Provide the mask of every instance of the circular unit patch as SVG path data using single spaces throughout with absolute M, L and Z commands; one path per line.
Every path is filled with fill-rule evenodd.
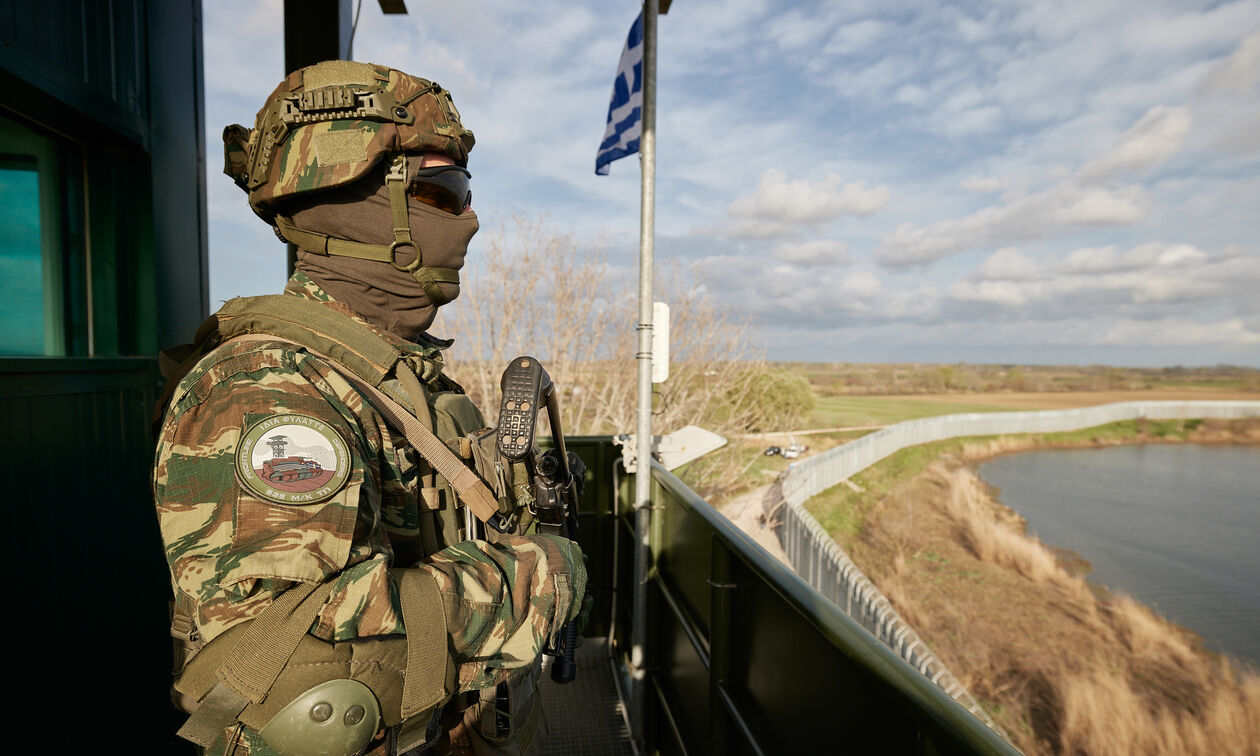
M 296 414 L 272 415 L 252 426 L 244 434 L 236 456 L 237 477 L 248 491 L 261 498 L 277 504 L 296 505 L 316 503 L 329 498 L 342 489 L 348 480 L 351 466 L 348 448 L 341 436 L 330 424 L 313 417 Z

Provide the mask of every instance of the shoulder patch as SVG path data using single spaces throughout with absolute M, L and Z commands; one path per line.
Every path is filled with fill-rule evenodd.
M 349 450 L 343 438 L 329 423 L 313 417 L 297 414 L 279 414 L 269 416 L 251 425 L 243 434 L 236 456 L 236 475 L 242 486 L 258 497 L 277 504 L 300 505 L 316 503 L 330 498 L 344 487 L 349 477 L 351 466 Z

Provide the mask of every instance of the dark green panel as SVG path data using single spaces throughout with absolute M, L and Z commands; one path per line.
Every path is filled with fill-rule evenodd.
M 149 484 L 153 455 L 147 420 L 155 396 L 156 374 L 154 360 L 48 359 L 0 359 L 0 417 L 5 418 L 3 450 L 19 494 L 9 525 L 15 548 L 10 570 L 24 578 L 8 582 L 14 596 L 12 618 L 25 636 L 39 639 L 31 654 L 35 669 L 22 671 L 25 700 L 46 702 L 27 710 L 36 713 L 8 742 L 22 750 L 47 750 L 51 738 L 70 746 L 87 733 L 116 732 L 125 716 L 144 712 L 124 738 L 134 753 L 165 753 L 171 751 L 173 717 L 168 696 L 170 656 L 166 607 L 169 589 Z
M 678 597 L 671 595 L 658 583 L 653 583 L 652 597 L 664 600 L 670 611 L 662 612 L 652 626 L 655 630 L 654 639 L 658 653 L 654 655 L 652 666 L 659 670 L 657 680 L 664 697 L 672 703 L 671 712 L 675 725 L 693 753 L 711 753 L 706 737 L 709 714 L 709 679 L 707 659 L 699 637 L 689 623 L 679 617 Z
M 580 504 L 579 529 L 578 541 L 587 557 L 588 579 L 588 590 L 596 599 L 589 622 L 584 631 L 585 636 L 607 636 L 612 610 L 614 579 L 614 542 L 616 535 L 616 522 L 614 516 L 614 465 L 619 464 L 620 456 L 616 448 L 604 437 L 572 437 L 566 439 L 566 449 L 578 454 L 587 466 L 586 488 Z M 541 438 L 540 443 L 545 448 L 550 446 L 550 438 Z
M 350 0 L 284 0 L 284 36 L 286 73 L 326 60 L 348 57 L 353 20 Z
M 661 528 L 662 540 L 657 559 L 658 574 L 677 598 L 707 646 L 710 612 L 710 585 L 706 582 L 710 564 L 711 533 L 706 524 L 684 508 L 672 505 L 669 499 L 664 500 L 670 503 L 655 512 L 664 521 Z
M 10 71 L 37 88 L 140 145 L 147 144 L 148 91 L 143 0 L 31 2 L 27 0 L 0 0 L 0 67 Z
M 742 662 L 733 666 L 730 687 L 758 741 L 800 752 L 817 746 L 824 722 L 802 727 L 783 727 L 808 710 L 820 717 L 819 704 L 826 702 L 825 728 L 845 733 L 845 743 L 863 752 L 914 753 L 917 731 L 909 724 L 914 718 L 897 699 L 889 696 L 887 686 L 858 670 L 844 652 L 808 625 L 804 618 L 788 609 L 777 594 L 745 568 L 736 568 L 734 576 L 740 598 L 733 605 L 733 656 Z
M 653 645 L 646 651 L 655 689 L 661 697 L 649 750 L 672 750 L 671 733 L 680 734 L 686 751 L 693 753 L 811 753 L 842 748 L 858 753 L 1017 753 L 1014 749 L 748 537 L 656 463 L 653 506 L 659 522 L 655 585 L 667 588 L 649 594 Z M 707 636 L 688 606 L 701 603 L 668 590 L 669 586 L 694 586 L 707 585 L 713 610 Z M 700 649 L 707 643 L 712 677 L 707 680 L 702 669 L 705 655 L 686 651 Z M 706 554 L 705 562 L 679 550 Z

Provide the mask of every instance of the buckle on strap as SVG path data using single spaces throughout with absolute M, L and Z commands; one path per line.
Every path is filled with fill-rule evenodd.
M 249 702 L 225 683 L 219 681 L 201 701 L 197 709 L 177 732 L 178 736 L 193 743 L 209 748 L 222 736 L 228 727 L 237 722 L 240 714 Z
M 396 154 L 386 175 L 386 181 L 405 181 L 407 177 L 407 158 L 405 154 Z
M 504 534 L 511 534 L 514 530 L 516 526 L 518 518 L 517 513 L 513 512 L 509 517 L 501 513 L 494 513 L 485 523 L 498 532 Z
M 403 272 L 414 273 L 421 267 L 421 251 L 418 245 L 414 241 L 408 240 L 395 241 L 389 245 L 390 264 L 396 269 Z M 412 262 L 406 265 L 400 265 L 398 261 L 398 249 L 401 247 L 411 247 L 415 252 L 415 256 Z

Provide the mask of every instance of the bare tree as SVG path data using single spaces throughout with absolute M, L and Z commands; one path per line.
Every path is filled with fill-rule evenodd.
M 491 425 L 497 421 L 500 373 L 513 357 L 528 353 L 543 361 L 561 392 L 564 431 L 574 435 L 604 435 L 634 431 L 636 410 L 635 291 L 610 287 L 607 261 L 598 244 L 580 243 L 573 235 L 554 232 L 539 220 L 517 216 L 503 227 L 490 231 L 480 254 L 480 264 L 468 271 L 459 302 L 443 311 L 442 329 L 460 342 L 449 370 L 486 412 Z M 671 367 L 668 381 L 655 387 L 654 426 L 662 434 L 693 423 L 725 435 L 772 427 L 794 419 L 775 416 L 784 407 L 767 394 L 776 390 L 763 357 L 753 343 L 750 321 L 719 305 L 702 285 L 687 285 L 688 276 L 676 269 L 661 276 L 661 297 L 671 304 Z M 700 464 L 686 479 L 702 493 L 737 475 L 747 462 L 741 459 L 725 464 Z

